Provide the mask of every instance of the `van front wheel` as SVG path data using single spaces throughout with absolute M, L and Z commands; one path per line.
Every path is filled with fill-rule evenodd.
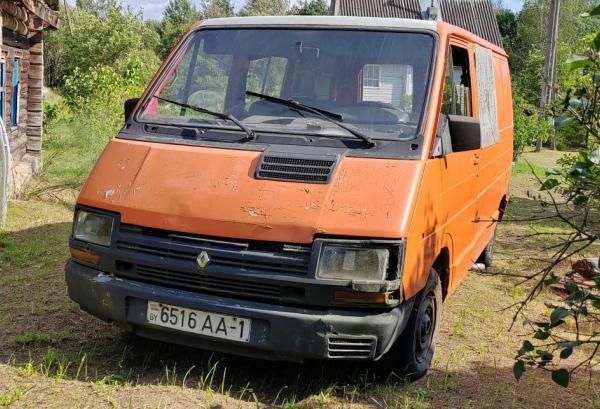
M 440 328 L 442 300 L 442 291 L 440 279 L 436 271 L 432 269 L 425 288 L 416 296 L 411 315 L 403 333 L 386 356 L 382 358 L 385 368 L 406 380 L 414 381 L 426 375 L 431 365 Z

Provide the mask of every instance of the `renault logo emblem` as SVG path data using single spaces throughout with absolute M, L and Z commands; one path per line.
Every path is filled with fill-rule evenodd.
M 210 257 L 206 251 L 202 251 L 198 256 L 196 261 L 197 261 L 198 266 L 201 268 L 205 268 L 211 261 Z

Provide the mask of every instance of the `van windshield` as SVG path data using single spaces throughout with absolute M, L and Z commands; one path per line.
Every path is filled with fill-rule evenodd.
M 257 133 L 264 132 L 349 138 L 353 130 L 372 139 L 413 139 L 419 131 L 424 112 L 433 57 L 434 39 L 427 33 L 316 29 L 206 29 L 197 31 L 176 55 L 145 102 L 138 120 L 142 122 L 241 131 L 232 121 L 185 107 L 187 105 L 232 116 L 247 128 Z M 346 126 L 342 127 L 322 116 L 280 101 L 292 101 L 316 109 Z

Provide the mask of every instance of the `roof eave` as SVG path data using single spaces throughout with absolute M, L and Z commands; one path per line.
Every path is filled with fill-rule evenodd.
M 44 22 L 44 28 L 48 27 L 56 29 L 60 28 L 60 17 L 59 13 L 51 8 L 44 2 L 40 0 L 21 0 L 26 9 Z

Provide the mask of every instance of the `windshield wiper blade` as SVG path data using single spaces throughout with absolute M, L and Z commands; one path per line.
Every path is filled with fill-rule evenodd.
M 164 102 L 169 103 L 188 109 L 201 113 L 209 115 L 222 119 L 227 120 L 233 123 L 237 126 L 247 135 L 247 139 L 251 141 L 256 140 L 257 136 L 255 132 L 247 127 L 238 119 L 234 116 L 230 114 L 212 111 L 201 107 L 199 107 L 181 102 L 168 99 L 154 95 L 153 97 Z
M 342 121 L 343 119 L 342 115 L 332 112 L 315 107 L 303 104 L 297 101 L 293 100 L 288 100 L 272 96 L 251 91 L 246 91 L 246 95 L 254 96 L 265 100 L 296 109 L 303 110 L 309 112 L 317 111 L 321 114 L 329 117 L 338 121 Z
M 374 147 L 376 145 L 372 138 L 352 127 L 342 123 L 343 117 L 339 114 L 328 111 L 307 105 L 301 103 L 293 100 L 288 100 L 250 91 L 246 91 L 247 95 L 253 96 L 300 111 L 310 112 L 330 122 L 347 131 L 356 137 L 364 141 L 370 147 Z

